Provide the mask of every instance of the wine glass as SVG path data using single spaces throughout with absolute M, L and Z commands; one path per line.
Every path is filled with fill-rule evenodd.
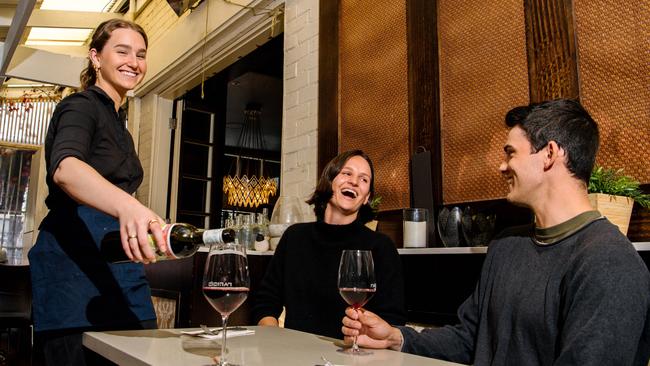
M 339 293 L 348 304 L 356 310 L 365 305 L 376 292 L 376 283 L 374 271 L 374 264 L 371 251 L 367 250 L 344 250 L 341 255 L 338 278 L 338 283 Z M 357 342 L 357 338 L 355 335 L 352 348 L 340 349 L 338 351 L 343 353 L 355 355 L 368 355 L 373 353 L 368 351 L 359 349 Z
M 243 244 L 226 243 L 222 244 L 215 244 L 210 247 L 203 276 L 203 294 L 212 307 L 220 313 L 222 318 L 222 349 L 219 366 L 234 365 L 227 362 L 226 352 L 227 322 L 229 315 L 233 312 L 246 300 L 250 286 L 247 258 Z

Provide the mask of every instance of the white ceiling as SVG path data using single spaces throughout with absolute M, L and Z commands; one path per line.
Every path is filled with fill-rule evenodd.
M 123 15 L 112 12 L 130 0 L 47 0 L 57 2 L 75 9 L 98 9 L 89 7 L 91 2 L 98 2 L 112 3 L 109 7 L 108 12 L 40 9 L 44 0 L 0 0 L 0 77 L 3 82 L 8 78 L 22 79 L 59 85 L 77 87 L 79 82 L 79 72 L 85 66 L 87 47 L 84 42 L 73 45 L 42 45 L 25 44 L 31 29 L 38 27 L 58 28 L 65 29 L 79 28 L 92 29 L 98 24 L 105 20 Z M 52 40 L 56 36 L 46 35 L 38 38 Z M 80 5 L 71 5 L 77 1 Z M 83 35 L 77 38 L 83 39 Z

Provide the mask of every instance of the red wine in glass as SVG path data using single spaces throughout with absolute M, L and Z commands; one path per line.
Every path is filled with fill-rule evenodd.
M 374 271 L 374 264 L 371 251 L 367 250 L 344 250 L 341 255 L 338 278 L 338 285 L 339 291 L 342 297 L 349 305 L 355 309 L 359 309 L 367 303 L 376 291 L 376 283 Z M 373 353 L 368 351 L 359 349 L 356 337 L 354 337 L 353 347 L 346 349 L 338 349 L 339 352 L 355 355 L 367 355 Z
M 217 310 L 221 314 L 230 314 L 236 310 L 246 299 L 249 291 L 249 289 L 244 287 L 239 287 L 235 288 L 231 287 L 204 287 L 203 291 L 206 298 L 213 308 Z
M 234 365 L 227 362 L 227 351 L 226 347 L 227 331 L 227 323 L 229 315 L 237 309 L 247 298 L 250 286 L 247 257 L 243 245 L 232 243 L 213 244 L 210 248 L 206 262 L 203 279 L 203 294 L 212 307 L 221 314 L 223 327 L 222 334 L 222 349 L 219 361 L 219 366 Z
M 376 289 L 362 288 L 340 288 L 339 290 L 340 294 L 347 303 L 355 309 L 358 309 L 364 306 L 372 297 L 376 291 Z

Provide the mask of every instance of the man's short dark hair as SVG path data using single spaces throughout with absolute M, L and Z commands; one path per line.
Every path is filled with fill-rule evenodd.
M 371 172 L 370 187 L 370 194 L 368 202 L 362 205 L 359 211 L 357 219 L 364 223 L 372 220 L 374 216 L 369 203 L 374 194 L 374 169 L 373 164 L 368 155 L 361 150 L 352 150 L 341 153 L 330 161 L 323 170 L 315 190 L 307 203 L 314 206 L 314 211 L 319 221 L 323 220 L 327 205 L 333 195 L 332 186 L 332 182 L 342 169 L 347 161 L 354 156 L 359 156 L 366 160 L 370 167 Z
M 596 155 L 599 145 L 599 134 L 597 124 L 579 102 L 567 99 L 560 99 L 513 108 L 506 115 L 506 126 L 511 127 L 518 126 L 524 130 L 533 148 L 532 154 L 544 148 L 551 141 L 555 141 L 559 147 L 565 150 L 567 155 L 567 168 L 575 177 L 588 184 L 590 175 L 595 162 Z

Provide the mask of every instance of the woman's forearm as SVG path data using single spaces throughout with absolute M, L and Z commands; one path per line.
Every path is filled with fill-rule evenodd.
M 122 211 L 126 210 L 129 205 L 140 204 L 135 198 L 111 183 L 103 177 L 94 169 L 86 163 L 74 157 L 67 157 L 61 161 L 53 174 L 53 181 L 67 194 L 73 199 L 79 203 L 95 208 L 114 217 L 118 217 Z
M 160 251 L 165 252 L 167 248 L 162 232 L 161 225 L 164 221 L 154 212 L 142 204 L 135 198 L 107 180 L 88 164 L 74 157 L 67 157 L 61 161 L 53 175 L 53 181 L 67 194 L 77 202 L 94 208 L 118 219 L 120 224 L 120 235 L 123 248 L 128 258 L 135 261 L 147 263 L 157 260 L 149 242 L 149 233 L 151 233 Z

